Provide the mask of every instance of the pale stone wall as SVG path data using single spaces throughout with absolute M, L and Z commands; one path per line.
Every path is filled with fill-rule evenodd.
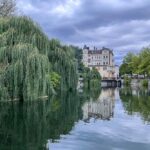
M 115 78 L 115 76 L 113 72 L 114 72 L 114 67 L 108 66 L 98 66 L 100 67 L 96 67 L 100 74 L 102 78 Z

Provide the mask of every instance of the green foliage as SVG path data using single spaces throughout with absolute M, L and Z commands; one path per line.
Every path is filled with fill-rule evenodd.
M 147 87 L 148 87 L 148 81 L 149 80 L 145 79 L 143 80 L 142 81 L 142 86 Z
M 89 89 L 96 88 L 100 88 L 101 77 L 98 71 L 94 68 L 91 70 L 88 68 L 84 68 L 84 72 L 82 74 L 84 81 L 84 87 Z
M 83 72 L 83 70 L 84 66 L 82 62 L 83 52 L 81 48 L 77 47 L 71 45 L 71 47 L 73 50 L 75 54 L 75 57 L 78 61 L 78 69 L 79 73 Z
M 120 67 L 120 72 L 119 70 L 120 74 L 121 75 L 128 74 L 132 74 L 133 73 L 132 60 L 134 56 L 134 54 L 130 52 L 124 57 L 123 63 Z
M 144 48 L 139 55 L 139 60 L 140 58 L 141 62 L 138 67 L 140 73 L 143 74 L 147 74 L 149 77 L 150 73 L 150 48 Z
M 90 87 L 92 88 L 96 87 L 94 88 L 100 88 L 100 84 L 101 78 L 100 74 L 94 67 L 91 72 L 91 78 Z
M 4 94 L 2 93 L 8 93 L 4 95 L 6 95 L 7 99 L 13 99 L 18 98 L 22 100 L 31 99 L 36 99 L 41 96 L 51 95 L 55 93 L 57 89 L 63 90 L 67 90 L 71 89 L 75 91 L 77 83 L 77 60 L 75 59 L 75 55 L 74 51 L 71 47 L 62 45 L 59 41 L 54 39 L 50 40 L 48 38 L 42 31 L 39 26 L 34 23 L 30 18 L 24 17 L 10 17 L 8 18 L 0 18 L 0 42 L 1 40 L 0 49 L 0 82 L 1 86 L 0 93 L 0 99 L 2 99 Z
M 129 74 L 131 73 L 129 72 L 128 71 L 128 65 L 123 63 L 120 67 L 119 69 L 120 75 Z
M 128 52 L 126 56 L 124 58 L 123 63 L 128 64 L 133 60 L 131 59 L 135 56 L 134 55 L 132 52 Z
M 53 71 L 50 75 L 50 79 L 52 84 L 54 88 L 54 89 L 58 89 L 60 87 L 60 83 L 61 77 L 58 73 L 54 72 Z
M 49 59 L 49 61 L 51 61 L 53 65 L 52 64 L 52 69 L 56 72 L 61 76 L 61 89 L 63 90 L 72 89 L 76 89 L 78 77 L 77 74 L 77 61 L 74 56 L 73 49 L 72 51 L 71 47 L 65 46 L 61 48 L 57 47 L 53 51 L 49 51 L 48 55 Z
M 123 63 L 120 67 L 120 73 L 121 75 L 128 74 L 141 74 L 150 76 L 150 48 L 144 48 L 140 53 L 136 55 L 132 53 L 128 53 L 124 58 Z
M 129 86 L 131 83 L 131 78 L 130 78 L 127 76 L 125 76 L 124 81 L 124 85 Z

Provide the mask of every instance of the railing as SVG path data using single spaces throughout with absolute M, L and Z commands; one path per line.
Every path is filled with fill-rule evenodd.
M 102 80 L 117 80 L 121 78 L 118 77 L 103 77 Z
M 148 76 L 135 74 L 131 75 L 129 74 L 125 74 L 127 75 L 123 75 L 122 74 L 121 79 L 123 79 L 127 77 L 133 79 L 150 79 L 150 77 Z

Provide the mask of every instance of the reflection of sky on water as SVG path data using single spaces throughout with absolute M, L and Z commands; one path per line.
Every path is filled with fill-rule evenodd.
M 150 126 L 143 123 L 143 122 L 140 117 L 136 114 L 131 116 L 126 113 L 122 105 L 122 103 L 118 96 L 118 91 L 115 91 L 115 96 L 116 102 L 115 100 L 114 117 L 109 121 L 105 121 L 97 119 L 98 120 L 92 121 L 95 119 L 91 118 L 90 123 L 86 123 L 82 121 L 78 122 L 70 133 L 69 135 L 64 136 L 57 142 L 59 143 L 52 143 L 49 145 L 50 149 L 55 150 L 87 150 L 92 150 L 90 149 L 97 150 L 101 149 L 104 150 L 134 150 L 132 149 L 139 150 L 149 150 L 150 146 Z

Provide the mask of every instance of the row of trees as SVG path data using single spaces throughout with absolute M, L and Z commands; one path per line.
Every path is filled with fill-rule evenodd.
M 150 49 L 149 47 L 147 48 L 143 48 L 141 52 L 139 54 L 135 54 L 131 52 L 130 52 L 125 56 L 123 60 L 123 64 L 120 67 L 120 73 L 121 75 L 128 74 L 139 74 L 146 75 L 150 76 Z

